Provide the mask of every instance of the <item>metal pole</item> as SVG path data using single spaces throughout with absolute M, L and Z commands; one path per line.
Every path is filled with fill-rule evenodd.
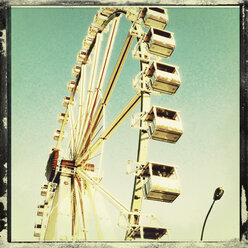
M 81 177 L 87 181 L 89 183 L 95 186 L 96 189 L 101 193 L 108 199 L 119 209 L 124 212 L 128 213 L 129 211 L 129 209 L 125 206 L 111 194 L 105 189 L 95 180 L 84 171 L 80 171 L 80 169 L 77 169 L 76 173 Z
M 130 225 L 137 224 L 139 224 L 140 218 L 140 214 L 142 202 L 143 195 L 142 190 L 142 178 L 139 176 L 135 176 L 134 183 L 133 193 L 131 205 L 130 212 L 137 212 L 137 215 L 132 215 L 129 217 L 129 221 Z M 149 137 L 147 132 L 144 130 L 140 130 L 139 134 L 138 153 L 137 158 L 137 162 L 145 164 L 147 162 Z M 146 112 L 150 111 L 150 94 L 144 91 L 141 91 L 141 112 L 145 111 Z M 143 71 L 145 67 L 149 63 L 142 61 L 140 61 L 140 70 Z M 130 231 L 126 232 L 125 240 L 132 240 L 132 237 L 130 237 Z M 140 126 L 144 128 L 144 121 L 140 120 Z M 139 40 L 138 37 L 137 40 Z
M 201 237 L 201 241 L 203 238 L 204 230 L 207 219 L 212 209 L 215 202 L 215 201 L 214 199 L 213 203 L 212 203 L 210 208 L 205 219 L 202 230 Z

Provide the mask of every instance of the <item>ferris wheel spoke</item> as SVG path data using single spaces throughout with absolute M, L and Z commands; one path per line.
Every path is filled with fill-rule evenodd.
M 109 63 L 113 47 L 117 32 L 120 20 L 120 18 L 116 18 L 112 26 L 107 43 L 106 50 L 105 48 L 104 58 L 100 72 L 98 80 L 98 84 L 95 93 L 94 98 L 94 102 L 93 109 L 92 113 L 95 115 L 99 108 L 100 108 L 99 103 L 100 105 L 103 101 L 102 90 L 102 86 L 104 82 L 105 77 Z M 95 137 L 96 127 L 93 131 L 92 129 L 93 134 L 93 138 Z M 99 123 L 102 118 L 102 116 L 99 121 L 96 124 L 97 127 Z M 103 112 L 104 110 L 105 104 L 104 106 L 103 104 Z M 98 105 L 97 107 L 97 103 L 98 101 Z
M 117 18 L 112 25 L 104 55 L 103 60 L 102 67 L 101 67 L 98 80 L 91 103 L 91 109 L 90 118 L 98 111 L 99 107 L 99 105 L 97 109 L 96 106 L 98 101 L 99 103 L 100 99 L 99 96 L 99 92 L 101 92 L 101 90 L 104 80 L 108 66 L 111 54 L 113 47 L 114 41 L 116 36 L 117 30 L 119 23 L 119 18 Z M 81 133 L 79 140 L 79 142 L 83 143 L 83 137 L 84 139 L 86 135 L 87 136 L 89 137 L 90 132 L 91 132 L 94 130 L 89 130 L 90 126 L 90 125 L 89 121 L 87 125 L 86 125 L 88 132 L 85 132 L 87 131 Z M 95 132 L 97 124 L 94 129 Z M 83 144 L 81 144 L 81 147 L 83 147 Z
M 128 52 L 131 46 L 131 45 L 134 38 L 129 32 L 128 34 L 122 49 L 117 62 L 115 66 L 112 74 L 107 86 L 103 99 L 102 104 L 98 110 L 97 110 L 95 115 L 93 119 L 92 120 L 91 125 L 89 128 L 89 130 L 84 138 L 82 145 L 79 152 L 81 157 L 82 153 L 85 148 L 86 143 L 89 143 L 89 139 L 92 132 L 96 127 L 103 113 L 103 105 L 107 105 L 107 103 L 112 92 L 119 75 L 121 69 L 123 65 L 126 58 Z M 82 159 L 80 159 L 79 162 L 77 163 L 82 163 Z
M 91 142 L 93 142 L 101 131 L 104 130 L 103 126 L 102 124 L 94 134 L 93 138 L 92 138 Z
M 83 136 L 84 132 L 85 134 L 85 126 L 87 126 L 90 121 L 90 116 L 91 108 L 90 103 L 92 96 L 94 87 L 95 79 L 96 72 L 99 55 L 100 43 L 101 39 L 101 35 L 97 35 L 96 40 L 96 48 L 93 60 L 90 76 L 89 81 L 89 87 L 87 91 L 87 94 L 85 104 L 83 104 L 83 108 L 82 122 L 81 126 L 84 127 L 82 130 L 81 135 Z
M 104 238 L 103 239 L 103 234 L 101 228 L 98 215 L 97 214 L 97 213 L 93 199 L 93 198 L 90 186 L 87 181 L 86 183 L 86 187 L 90 202 L 91 206 L 91 208 L 94 218 L 96 226 L 97 236 L 98 234 L 98 240 L 103 240 Z
M 128 103 L 125 107 L 120 113 L 114 120 L 110 126 L 106 129 L 100 138 L 98 138 L 98 140 L 84 153 L 82 157 L 77 160 L 76 159 L 76 163 L 80 163 L 87 158 L 88 159 L 93 155 L 95 151 L 97 151 L 102 144 L 104 140 L 106 140 L 128 115 L 137 105 L 140 102 L 141 98 L 140 92 L 138 92 Z
M 76 170 L 76 174 L 85 180 L 91 185 L 92 185 L 116 207 L 123 212 L 129 213 L 129 209 L 115 197 L 102 186 L 101 186 L 99 182 L 98 182 L 93 178 L 86 172 L 82 170 L 79 169 L 81 168 L 77 168 Z
M 103 139 L 103 143 L 101 149 L 101 153 L 99 162 L 99 166 L 97 176 L 97 182 L 99 182 L 100 177 L 102 170 L 103 160 L 104 146 L 105 142 Z M 106 120 L 106 116 L 105 107 L 103 109 L 103 124 L 102 126 L 104 132 L 105 130 Z
M 70 125 L 71 137 L 70 141 L 71 143 L 72 156 L 74 156 L 74 152 L 75 148 L 74 150 L 75 138 L 74 123 L 74 118 L 72 105 L 70 105 L 68 106 L 69 116 L 69 121 Z
M 82 64 L 81 69 L 81 73 L 79 83 L 79 101 L 78 112 L 76 122 L 75 124 L 76 128 L 76 134 L 77 134 L 75 138 L 76 138 L 76 143 L 75 148 L 77 153 L 78 142 L 79 136 L 80 138 L 80 133 L 82 126 L 81 120 L 82 116 L 83 106 L 83 102 L 85 98 L 84 93 L 85 95 L 85 89 L 84 89 L 86 81 L 86 68 L 85 64 Z

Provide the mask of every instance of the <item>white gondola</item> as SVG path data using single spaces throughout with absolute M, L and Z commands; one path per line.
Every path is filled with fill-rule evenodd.
M 69 92 L 72 92 L 76 86 L 76 81 L 72 80 L 70 80 L 67 84 L 67 88 Z
M 38 205 L 37 216 L 43 216 L 44 212 L 44 205 Z
M 60 113 L 58 118 L 58 122 L 62 124 L 65 118 L 65 113 Z M 68 119 L 67 118 L 66 125 L 68 123 Z
M 144 167 L 140 175 L 145 178 L 143 188 L 142 186 L 144 196 L 146 199 L 159 201 L 166 202 L 173 202 L 180 194 L 180 185 L 176 168 L 175 166 L 168 165 L 149 162 Z
M 153 54 L 158 56 L 167 58 L 170 57 L 175 48 L 176 45 L 175 44 L 174 34 L 171 32 L 154 28 L 150 28 L 148 32 L 144 38 L 144 42 L 146 42 L 149 53 Z
M 88 34 L 92 36 L 96 36 L 99 30 L 100 29 L 95 26 L 91 24 L 88 30 Z
M 46 183 L 42 185 L 41 188 L 42 189 L 48 189 L 48 184 Z
M 57 129 L 54 134 L 54 140 L 58 141 L 58 140 L 60 136 L 61 130 Z M 62 139 L 64 139 L 64 135 L 62 135 Z
M 40 237 L 41 233 L 41 228 L 35 228 L 34 233 L 34 237 Z
M 115 7 L 104 7 L 100 8 L 101 15 L 102 14 L 108 17 L 114 12 L 118 9 Z
M 80 63 L 86 64 L 88 59 L 89 54 L 88 56 L 88 51 L 87 49 L 83 49 L 79 51 L 77 55 L 77 63 L 80 64 L 82 64 Z
M 77 65 L 75 65 L 72 70 L 72 76 L 77 78 L 79 75 L 81 70 L 81 66 Z
M 82 46 L 83 49 L 89 49 L 92 45 L 94 41 L 95 37 L 91 36 L 88 35 L 83 41 Z
M 102 27 L 104 23 L 108 18 L 108 17 L 104 15 L 99 11 L 99 13 L 98 11 L 94 18 L 94 26 L 96 26 L 98 28 L 102 28 Z
M 172 143 L 176 143 L 183 133 L 183 131 L 181 119 L 178 111 L 173 110 L 160 107 L 156 106 L 153 106 L 146 116 L 145 121 L 147 122 L 148 126 L 147 132 L 148 132 L 150 138 L 156 140 Z
M 63 105 L 64 107 L 68 107 L 69 102 L 72 106 L 73 104 L 74 106 L 74 100 L 70 103 L 70 96 L 65 96 L 63 99 Z
M 41 194 L 42 196 L 46 196 L 47 195 L 48 185 L 49 184 L 45 184 L 41 186 Z
M 146 27 L 152 27 L 160 29 L 164 29 L 168 23 L 168 17 L 167 10 L 163 8 L 156 8 L 151 7 L 147 8 L 144 8 L 142 11 L 142 15 L 145 28 Z
M 40 224 L 36 224 L 35 223 L 34 228 L 41 228 L 42 225 Z
M 181 85 L 181 80 L 180 75 L 178 69 L 178 67 L 159 62 L 153 62 L 148 69 L 145 74 L 145 76 L 149 78 L 148 84 L 148 88 L 152 89 L 154 91 L 168 94 L 173 95 Z
M 134 239 L 145 239 L 158 240 L 163 236 L 168 234 L 168 230 L 166 227 L 162 226 L 161 225 L 160 221 L 152 215 L 140 214 L 142 215 L 133 213 L 129 215 L 129 219 L 133 216 L 134 220 L 133 224 L 130 225 L 130 236 Z
M 168 231 L 166 228 L 155 226 L 142 226 L 140 225 L 138 226 L 135 225 L 132 227 L 133 229 L 130 235 L 133 239 L 146 239 L 157 240 L 161 238 L 162 236 L 166 235 Z
M 34 237 L 40 237 L 41 233 L 41 229 L 42 225 L 39 223 L 40 224 L 35 224 L 34 227 Z

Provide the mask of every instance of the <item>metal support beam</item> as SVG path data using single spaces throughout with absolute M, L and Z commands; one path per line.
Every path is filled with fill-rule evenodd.
M 139 176 L 135 176 L 134 183 L 133 194 L 131 203 L 130 212 L 137 212 L 137 215 L 131 215 L 129 218 L 129 223 L 131 226 L 134 225 L 138 225 L 140 220 L 140 214 L 143 195 L 142 190 L 142 178 Z M 137 162 L 145 164 L 147 161 L 148 149 L 148 145 L 149 137 L 147 132 L 143 130 L 142 130 L 144 126 L 144 121 L 140 120 L 140 125 L 141 129 L 139 135 L 139 140 L 138 149 Z M 150 108 L 150 95 L 148 92 L 142 91 L 141 94 L 141 112 L 149 112 Z M 131 233 L 129 229 L 126 233 L 125 240 L 132 240 Z M 140 69 L 142 72 L 147 64 L 147 62 L 140 61 Z M 143 88 L 143 84 L 142 87 L 140 88 Z M 138 37 L 137 40 L 139 40 Z
M 102 118 L 104 105 L 106 105 L 110 97 L 121 70 L 124 63 L 129 50 L 133 41 L 134 37 L 128 33 L 124 44 L 112 74 L 107 86 L 105 93 L 102 100 L 102 104 L 98 109 L 95 114 L 93 120 L 88 124 L 90 125 L 88 129 L 88 131 L 85 137 L 79 153 L 81 154 L 83 152 L 85 145 L 88 141 L 92 132 L 96 127 L 101 119 Z M 82 156 L 80 158 L 76 160 L 76 164 L 78 164 L 82 162 L 83 158 Z
M 125 212 L 129 213 L 129 209 L 119 201 L 111 194 L 105 189 L 95 180 L 91 177 L 84 171 L 81 171 L 80 168 L 77 168 L 75 172 L 89 183 L 92 185 L 94 185 L 99 192 L 101 193 L 112 203 L 120 210 L 124 212 Z
M 142 181 L 141 177 L 137 176 L 135 176 L 134 183 L 133 193 L 131 205 L 130 212 L 136 212 L 140 214 L 142 201 L 143 194 L 142 191 Z M 145 164 L 147 162 L 148 148 L 148 138 L 149 140 L 148 134 L 146 131 L 140 130 L 139 137 L 138 154 L 137 158 L 137 162 Z M 145 111 L 148 112 L 150 107 L 150 96 L 147 92 L 142 92 L 141 97 L 141 112 Z M 138 224 L 139 222 L 139 217 L 140 215 L 131 215 L 129 221 L 130 225 Z M 130 235 L 129 237 L 130 233 L 129 230 L 126 234 L 126 240 L 131 240 Z M 143 127 L 143 121 L 141 121 L 141 127 Z
M 125 119 L 129 114 L 136 106 L 139 103 L 141 99 L 141 94 L 139 91 L 128 103 L 125 107 L 114 120 L 111 124 L 104 132 L 100 138 L 91 146 L 85 154 L 81 157 L 79 161 L 83 161 L 85 159 L 89 159 L 95 152 L 100 146 L 103 142 L 105 140 L 109 137 L 112 133 Z

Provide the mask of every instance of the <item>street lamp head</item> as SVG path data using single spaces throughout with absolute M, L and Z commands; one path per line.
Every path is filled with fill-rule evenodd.
M 224 193 L 224 189 L 222 187 L 218 187 L 215 191 L 213 199 L 215 200 L 219 200 L 223 195 Z

